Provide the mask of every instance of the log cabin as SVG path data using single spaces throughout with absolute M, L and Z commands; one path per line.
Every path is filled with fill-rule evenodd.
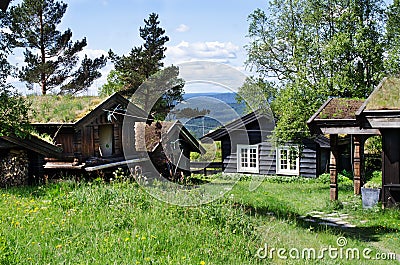
M 222 157 L 222 169 L 224 173 L 238 173 L 266 175 L 276 175 L 301 176 L 315 178 L 326 171 L 329 154 L 329 144 L 326 138 L 320 137 L 313 139 L 304 139 L 301 145 L 290 143 L 277 147 L 271 139 L 272 132 L 275 127 L 274 117 L 266 115 L 259 111 L 255 111 L 231 122 L 224 126 L 201 137 L 202 142 L 221 141 Z
M 130 117 L 126 122 L 132 124 L 137 121 L 146 121 L 148 116 L 143 110 L 130 103 L 130 101 L 119 94 L 116 93 L 106 98 L 94 97 L 83 97 L 59 96 L 53 95 L 29 98 L 32 102 L 32 107 L 34 111 L 31 115 L 32 124 L 37 132 L 41 134 L 47 134 L 52 138 L 55 144 L 63 150 L 61 157 L 56 158 L 52 157 L 47 157 L 46 169 L 71 169 L 80 170 L 92 166 L 107 164 L 114 166 L 121 162 L 125 161 L 123 139 L 123 128 L 125 113 L 128 109 Z

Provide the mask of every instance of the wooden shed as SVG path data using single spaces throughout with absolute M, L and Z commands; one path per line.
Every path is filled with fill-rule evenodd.
M 244 173 L 266 175 L 285 175 L 311 177 L 316 177 L 320 174 L 325 172 L 329 155 L 329 144 L 326 138 L 322 137 L 315 139 L 304 139 L 301 147 L 295 144 L 291 143 L 281 146 L 275 146 L 270 137 L 275 126 L 274 118 L 264 114 L 260 111 L 254 111 L 224 126 L 201 137 L 202 141 L 206 142 L 211 139 L 214 141 L 221 141 L 222 154 L 223 172 L 228 173 Z
M 44 171 L 45 157 L 59 157 L 62 150 L 56 146 L 42 140 L 36 136 L 30 135 L 24 138 L 20 138 L 14 135 L 0 136 L 0 176 L 7 178 L 5 175 L 14 175 L 14 180 L 4 180 L 10 184 L 26 184 L 25 181 L 30 182 L 37 181 L 43 177 Z
M 378 129 L 382 136 L 382 200 L 384 206 L 400 205 L 400 79 L 392 77 L 390 78 L 384 78 L 380 84 L 375 89 L 356 113 L 359 123 L 362 128 L 373 129 Z
M 119 94 L 115 93 L 107 98 L 89 97 L 53 96 L 39 97 L 32 99 L 33 107 L 35 111 L 32 115 L 32 124 L 36 130 L 40 133 L 49 135 L 54 140 L 55 144 L 64 150 L 60 158 L 48 157 L 48 162 L 45 168 L 62 169 L 81 169 L 90 166 L 94 166 L 102 164 L 110 164 L 117 163 L 125 160 L 122 140 L 124 116 L 129 104 L 130 124 L 139 121 L 146 121 L 148 116 L 143 110 L 130 103 L 130 101 Z
M 152 166 L 143 170 L 155 170 L 166 178 L 175 180 L 180 177 L 182 172 L 186 176 L 190 174 L 190 152 L 204 153 L 205 151 L 197 140 L 179 121 L 171 122 L 158 121 L 153 123 L 137 122 L 135 124 L 135 148 L 138 153 L 145 153 L 150 157 Z M 146 155 L 140 155 L 143 157 Z
M 343 168 L 341 164 L 342 160 L 341 157 L 343 150 L 340 145 L 339 135 L 346 135 L 350 140 L 352 157 L 351 157 L 353 168 L 351 168 L 354 174 L 354 194 L 360 194 L 362 184 L 364 177 L 364 144 L 368 137 L 379 134 L 379 131 L 375 129 L 368 129 L 360 127 L 359 123 L 356 118 L 356 113 L 365 100 L 355 99 L 329 98 L 320 108 L 308 121 L 307 123 L 312 133 L 318 135 L 329 135 L 330 147 L 330 161 L 329 168 L 331 177 L 330 190 L 330 200 L 338 200 L 338 186 L 337 177 L 339 170 Z

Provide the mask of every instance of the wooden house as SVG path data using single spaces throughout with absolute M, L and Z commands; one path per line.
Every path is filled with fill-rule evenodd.
M 224 126 L 201 137 L 202 142 L 215 141 L 221 141 L 223 173 L 244 173 L 266 175 L 288 175 L 293 176 L 316 177 L 320 174 L 326 171 L 329 154 L 329 145 L 324 137 L 320 137 L 314 140 L 310 139 L 304 139 L 301 147 L 295 144 L 289 143 L 283 146 L 276 147 L 270 138 L 275 125 L 274 118 L 257 111 L 248 114 Z
M 24 138 L 20 138 L 13 135 L 0 137 L 0 175 L 2 178 L 2 182 L 0 185 L 13 185 L 26 184 L 25 181 L 30 182 L 37 181 L 43 177 L 44 171 L 45 157 L 59 157 L 61 154 L 61 149 L 56 146 L 44 141 L 36 136 L 30 135 Z M 13 175 L 12 179 L 6 175 Z
M 400 102 L 400 79 L 392 77 L 390 78 L 384 78 L 371 94 L 366 100 L 336 99 L 328 99 L 314 115 L 309 119 L 308 124 L 312 132 L 318 134 L 329 134 L 331 148 L 330 161 L 331 189 L 330 194 L 331 200 L 338 200 L 337 170 L 339 153 L 337 146 L 338 138 L 338 134 L 345 134 L 350 135 L 353 143 L 352 148 L 354 154 L 353 158 L 354 172 L 354 190 L 355 194 L 360 194 L 360 189 L 363 183 L 364 155 L 364 144 L 367 138 L 374 135 L 382 135 L 382 198 L 383 206 L 391 206 L 400 204 Z
M 124 155 L 123 132 L 124 119 L 126 110 L 129 110 L 129 119 L 124 121 L 128 124 L 133 124 L 137 121 L 146 121 L 148 116 L 144 111 L 132 104 L 125 98 L 119 94 L 115 93 L 107 98 L 91 97 L 51 96 L 29 98 L 33 104 L 32 124 L 39 133 L 48 135 L 54 140 L 55 144 L 64 150 L 60 158 L 49 157 L 45 168 L 62 169 L 79 169 L 102 164 L 109 164 L 112 166 L 126 159 Z
M 356 114 L 360 127 L 367 129 L 378 129 L 382 136 L 382 200 L 384 206 L 400 205 L 400 78 L 384 78 L 359 109 Z
M 144 171 L 153 170 L 161 174 L 166 178 L 175 180 L 181 176 L 181 172 L 184 175 L 190 175 L 190 152 L 204 153 L 205 151 L 197 140 L 179 121 L 171 122 L 161 122 L 157 121 L 152 123 L 138 122 L 135 123 L 135 150 L 144 158 L 147 154 L 151 161 L 151 165 L 144 169 Z

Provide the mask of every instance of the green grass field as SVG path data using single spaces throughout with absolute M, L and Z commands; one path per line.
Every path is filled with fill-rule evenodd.
M 326 251 L 324 258 L 312 260 L 290 258 L 289 251 L 294 248 L 300 250 L 312 248 L 318 250 L 322 248 L 337 247 L 338 237 L 345 237 L 347 241 L 345 248 L 358 248 L 361 252 L 366 248 L 371 249 L 370 257 L 379 253 L 400 253 L 400 212 L 396 210 L 382 210 L 378 207 L 371 210 L 362 210 L 361 199 L 352 195 L 352 187 L 348 184 L 341 184 L 339 194 L 341 203 L 329 203 L 329 185 L 321 181 L 292 178 L 272 178 L 267 180 L 255 191 L 249 192 L 249 180 L 240 181 L 229 193 L 219 200 L 197 207 L 183 207 L 170 205 L 154 199 L 135 183 L 126 182 L 109 184 L 100 182 L 89 183 L 85 182 L 64 181 L 43 186 L 6 189 L 0 191 L 0 264 L 204 264 L 389 264 L 393 264 L 397 261 L 369 261 L 362 257 L 358 259 L 331 258 Z M 349 215 L 349 222 L 357 227 L 351 228 L 338 228 L 305 221 L 302 217 L 313 211 L 318 211 L 326 213 L 336 212 Z M 276 251 L 266 258 L 259 257 L 264 247 L 287 250 L 285 259 L 280 259 Z

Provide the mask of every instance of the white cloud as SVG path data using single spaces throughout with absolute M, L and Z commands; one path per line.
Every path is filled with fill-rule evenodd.
M 175 46 L 171 46 L 167 47 L 166 53 L 166 57 L 167 61 L 176 64 L 182 62 L 189 61 L 206 60 L 224 63 L 229 63 L 231 59 L 236 59 L 237 57 L 236 53 L 239 51 L 239 47 L 230 42 L 197 42 L 191 43 L 183 41 Z
M 186 32 L 190 30 L 190 27 L 184 24 L 180 24 L 176 30 L 178 32 Z
M 104 50 L 102 50 L 96 49 L 98 50 L 92 49 L 84 48 L 79 54 L 80 59 L 83 59 L 85 55 L 86 54 L 90 59 L 94 59 L 103 55 L 106 56 L 108 55 L 108 52 Z

